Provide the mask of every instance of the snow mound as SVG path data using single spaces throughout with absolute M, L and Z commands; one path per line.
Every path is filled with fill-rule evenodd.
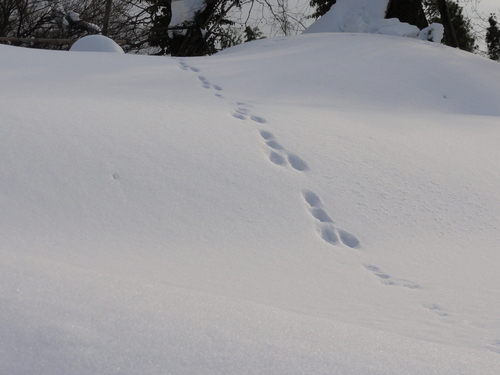
M 330 8 L 328 12 L 303 32 L 306 33 L 335 32 L 371 32 L 373 25 L 384 19 L 388 3 L 388 0 L 348 0 L 340 0 Z
M 440 42 L 443 36 L 443 26 L 438 24 L 433 24 L 422 31 L 416 26 L 401 22 L 397 18 L 385 19 L 385 16 L 388 5 L 388 0 L 339 0 L 324 16 L 319 19 L 303 32 L 306 33 L 337 32 L 362 33 L 368 33 L 408 37 Z
M 255 79 L 251 84 L 247 82 L 246 77 L 236 74 L 231 80 L 229 89 L 236 90 L 241 86 L 245 87 L 247 94 L 256 99 L 268 95 L 292 101 L 297 101 L 296 91 L 307 92 L 297 104 L 314 107 L 319 105 L 339 107 L 352 106 L 365 110 L 391 107 L 391 111 L 430 111 L 434 112 L 490 116 L 500 116 L 498 83 L 500 79 L 499 64 L 468 52 L 412 38 L 401 38 L 396 36 L 364 33 L 315 33 L 286 38 L 269 38 L 232 47 L 217 54 L 211 59 L 221 64 L 224 60 L 225 68 L 240 72 L 239 65 L 252 61 L 247 67 L 247 73 Z M 307 59 L 303 57 L 321 55 L 321 59 Z M 285 57 L 295 64 L 282 64 Z M 225 56 L 232 56 L 229 65 Z M 403 62 L 401 56 L 407 57 Z M 414 78 L 417 73 L 420 79 Z
M 101 35 L 90 35 L 82 38 L 75 42 L 70 49 L 70 51 L 85 52 L 105 52 L 124 53 L 123 49 L 115 42 L 111 39 L 105 36 Z

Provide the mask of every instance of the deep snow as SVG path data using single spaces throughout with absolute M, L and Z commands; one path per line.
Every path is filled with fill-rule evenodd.
M 480 57 L 432 43 L 394 36 L 326 33 L 263 40 L 238 46 L 211 57 L 178 59 L 118 54 L 53 52 L 0 46 L 1 124 L 0 204 L 2 215 L 0 238 L 0 373 L 5 374 L 237 374 L 496 374 L 500 365 L 499 221 L 500 65 Z

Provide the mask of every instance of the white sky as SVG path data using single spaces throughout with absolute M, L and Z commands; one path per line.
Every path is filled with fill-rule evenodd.
M 478 5 L 479 10 L 484 12 L 487 13 L 496 12 L 498 13 L 500 9 L 500 2 L 497 0 L 482 0 Z

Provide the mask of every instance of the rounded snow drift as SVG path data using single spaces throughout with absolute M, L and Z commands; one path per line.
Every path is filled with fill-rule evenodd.
M 91 36 L 86 36 L 78 40 L 71 46 L 70 51 L 87 52 L 105 52 L 124 53 L 123 49 L 116 43 L 111 39 L 102 35 L 89 35 Z

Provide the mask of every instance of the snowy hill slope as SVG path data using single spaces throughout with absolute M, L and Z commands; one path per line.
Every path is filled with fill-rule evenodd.
M 500 365 L 500 291 L 499 284 L 500 200 L 499 143 L 500 66 L 492 61 L 442 46 L 409 39 L 377 35 L 319 34 L 264 40 L 239 46 L 211 57 L 179 59 L 96 53 L 37 51 L 0 46 L 1 122 L 2 155 L 0 193 L 2 216 L 0 239 L 0 373 L 213 374 L 369 374 L 495 374 Z

